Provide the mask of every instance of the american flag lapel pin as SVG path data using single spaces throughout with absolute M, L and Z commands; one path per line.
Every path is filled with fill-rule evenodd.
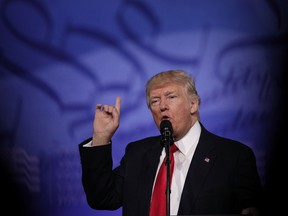
M 206 157 L 204 160 L 206 163 L 209 163 L 210 159 Z

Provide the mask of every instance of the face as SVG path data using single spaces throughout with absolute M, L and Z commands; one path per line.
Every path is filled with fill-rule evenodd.
M 197 119 L 198 104 L 198 100 L 193 100 L 187 96 L 185 89 L 181 86 L 176 84 L 167 83 L 156 87 L 152 89 L 151 88 L 149 100 L 150 104 L 150 109 L 154 120 L 158 128 L 160 128 L 160 124 L 162 120 L 167 119 L 172 123 L 174 140 L 176 141 L 180 139 L 185 136 L 188 131 L 193 125 Z

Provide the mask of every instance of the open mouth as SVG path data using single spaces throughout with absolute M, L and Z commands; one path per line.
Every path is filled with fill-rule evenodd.
M 162 116 L 161 121 L 165 120 L 169 120 L 169 117 L 167 116 Z

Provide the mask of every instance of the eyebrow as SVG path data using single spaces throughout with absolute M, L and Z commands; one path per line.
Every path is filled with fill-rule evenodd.
M 168 92 L 164 92 L 164 96 L 167 96 L 173 93 L 176 93 L 173 91 L 166 91 Z M 161 97 L 157 94 L 158 95 L 151 95 L 150 98 L 157 98 Z
M 168 96 L 168 95 L 177 93 L 177 91 L 175 90 L 169 90 L 165 92 L 164 91 L 164 96 Z M 151 95 L 150 98 L 157 98 L 161 96 L 158 95 Z
M 164 95 L 167 96 L 171 94 L 174 94 L 178 92 L 175 90 L 170 91 L 172 90 L 170 90 L 166 92 L 165 91 Z

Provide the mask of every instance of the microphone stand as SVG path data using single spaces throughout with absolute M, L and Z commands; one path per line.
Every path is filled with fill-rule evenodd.
M 170 168 L 171 164 L 170 151 L 170 147 L 173 143 L 173 138 L 171 133 L 169 130 L 165 130 L 167 131 L 164 131 L 164 139 L 162 140 L 164 147 L 165 145 L 166 159 L 166 164 L 165 162 L 166 168 L 166 216 L 170 216 L 170 195 L 171 191 L 170 186 L 171 179 L 170 178 Z

